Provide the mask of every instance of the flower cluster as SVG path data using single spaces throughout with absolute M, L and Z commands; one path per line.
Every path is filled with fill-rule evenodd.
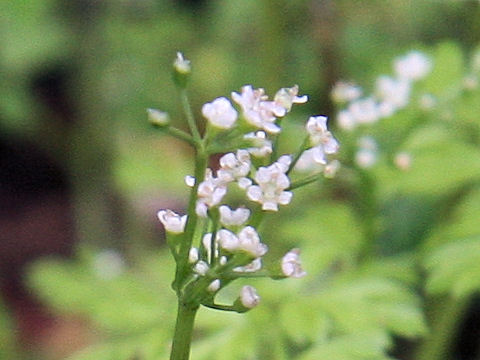
M 338 83 L 334 88 L 331 95 L 333 100 L 339 103 L 347 103 L 346 108 L 340 111 L 337 115 L 338 125 L 345 130 L 352 130 L 358 126 L 364 124 L 372 124 L 383 118 L 392 116 L 397 111 L 404 108 L 410 101 L 411 90 L 413 82 L 421 80 L 430 72 L 432 65 L 428 57 L 417 51 L 414 51 L 406 55 L 395 60 L 393 66 L 395 72 L 395 76 L 380 76 L 377 80 L 375 88 L 374 95 L 361 98 L 361 89 L 357 86 L 343 82 Z
M 264 276 L 275 278 L 302 277 L 307 274 L 302 268 L 299 249 L 293 249 L 280 259 L 266 266 L 263 259 L 269 250 L 257 230 L 261 212 L 277 212 L 280 206 L 288 205 L 293 197 L 292 189 L 299 186 L 294 177 L 303 185 L 322 176 L 332 177 L 338 167 L 338 162 L 328 159 L 338 151 L 339 145 L 327 127 L 327 118 L 323 116 L 313 116 L 308 119 L 305 128 L 305 139 L 296 153 L 276 155 L 280 150 L 274 148 L 282 130 L 279 119 L 291 112 L 293 105 L 305 103 L 308 99 L 306 95 L 300 96 L 298 86 L 280 89 L 270 101 L 263 88 L 244 85 L 239 92 L 231 92 L 232 102 L 223 96 L 203 105 L 201 113 L 207 121 L 205 134 L 194 139 L 162 120 L 160 129 L 189 142 L 207 157 L 219 152 L 223 154 L 216 165 L 209 167 L 196 165 L 195 176 L 187 176 L 184 181 L 191 189 L 191 206 L 187 215 L 180 215 L 170 210 L 159 210 L 158 217 L 166 229 L 168 243 L 179 266 L 187 265 L 187 270 L 178 272 L 182 277 L 183 284 L 176 287 L 186 303 L 198 300 L 202 305 L 229 310 L 243 312 L 257 305 L 261 299 L 252 286 L 244 286 L 237 300 L 231 306 L 214 304 L 215 293 L 239 277 Z M 233 189 L 244 194 L 241 207 L 232 207 L 229 192 Z M 323 170 L 310 176 L 307 181 L 301 178 L 303 170 Z M 157 124 L 160 112 L 149 110 L 149 115 Z M 179 56 L 177 63 L 188 61 Z M 187 249 L 182 248 L 185 243 L 189 244 Z M 185 255 L 187 260 L 178 259 Z

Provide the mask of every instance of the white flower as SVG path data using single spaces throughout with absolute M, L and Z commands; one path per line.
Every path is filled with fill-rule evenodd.
M 266 133 L 262 131 L 259 131 L 255 133 L 249 133 L 244 136 L 244 139 L 253 141 L 252 142 L 253 147 L 247 148 L 247 151 L 252 155 L 258 157 L 264 157 L 272 153 L 273 149 L 272 148 L 272 142 L 266 138 Z
M 260 297 L 252 286 L 247 285 L 242 287 L 240 294 L 240 300 L 242 304 L 244 307 L 249 309 L 253 308 L 258 305 L 260 301 Z
M 355 161 L 358 166 L 362 168 L 371 168 L 377 162 L 378 152 L 378 147 L 376 142 L 374 138 L 367 136 L 365 136 L 360 138 L 358 142 L 359 146 L 359 150 L 355 153 Z
M 362 94 L 362 89 L 354 84 L 346 82 L 340 81 L 335 84 L 331 92 L 331 96 L 332 100 L 338 103 L 350 102 L 359 98 Z
M 389 104 L 393 108 L 392 112 L 398 109 L 405 107 L 409 102 L 411 86 L 409 81 L 402 79 L 397 80 L 387 76 L 382 76 L 377 79 L 376 86 L 376 93 L 380 100 Z M 387 113 L 386 115 L 392 115 Z
M 283 191 L 290 186 L 290 181 L 288 177 L 285 173 L 289 168 L 284 157 L 284 161 L 275 163 L 267 167 L 260 167 L 255 175 L 255 180 L 258 185 L 249 186 L 247 190 L 247 196 L 250 200 L 261 203 L 263 210 L 276 211 L 278 210 L 278 204 L 285 205 L 290 203 L 293 194 L 288 191 Z
M 300 278 L 306 275 L 306 272 L 302 270 L 301 262 L 299 257 L 300 253 L 300 249 L 293 249 L 287 253 L 282 259 L 281 265 L 283 274 L 286 276 L 294 278 Z
M 207 273 L 209 269 L 209 265 L 204 261 L 201 260 L 196 263 L 193 269 L 197 274 L 203 276 Z
M 220 180 L 227 183 L 236 180 L 240 180 L 249 174 L 251 166 L 250 156 L 247 150 L 239 149 L 236 154 L 232 153 L 228 153 L 222 156 L 219 161 L 220 165 L 220 169 L 217 171 L 217 175 Z M 241 188 L 245 183 L 243 180 L 238 182 Z
M 215 292 L 219 290 L 221 283 L 219 279 L 215 279 L 215 280 L 211 282 L 207 288 L 208 291 L 211 292 Z
M 261 257 L 267 252 L 268 248 L 266 245 L 260 242 L 260 238 L 258 234 L 255 229 L 251 226 L 247 226 L 241 230 L 238 234 L 238 238 L 239 242 L 238 249 L 246 252 L 250 254 L 255 258 Z
M 244 224 L 248 219 L 250 215 L 250 210 L 246 208 L 239 208 L 235 210 L 230 209 L 227 205 L 223 205 L 219 207 L 220 217 L 220 223 L 225 226 L 239 226 Z
M 158 211 L 157 216 L 164 226 L 166 231 L 172 233 L 183 233 L 186 223 L 187 219 L 187 215 L 182 216 L 170 210 L 166 209 L 167 210 L 162 210 Z
M 337 152 L 339 147 L 338 143 L 331 133 L 327 128 L 327 116 L 311 116 L 306 125 L 306 129 L 310 136 L 311 143 L 315 146 L 320 145 L 323 149 L 326 154 L 333 154 Z
M 219 179 L 214 177 L 210 169 L 207 169 L 205 179 L 202 183 L 199 184 L 198 191 L 197 193 L 198 197 L 196 208 L 197 215 L 202 217 L 206 217 L 208 208 L 218 205 L 221 201 L 227 192 L 227 188 L 225 183 Z
M 186 175 L 184 179 L 185 183 L 188 187 L 194 187 L 196 181 L 195 177 L 194 177 L 190 175 Z
M 198 248 L 195 247 L 191 247 L 189 251 L 189 263 L 193 264 L 197 262 L 199 259 L 199 253 Z
M 229 100 L 224 97 L 220 97 L 209 103 L 204 104 L 202 108 L 202 113 L 208 120 L 212 125 L 218 128 L 224 129 L 228 129 L 232 127 L 237 119 L 237 111 L 234 109 Z
M 255 272 L 261 269 L 262 265 L 262 263 L 261 258 L 256 258 L 250 263 L 244 266 L 237 267 L 233 269 L 236 272 Z
M 247 226 L 240 231 L 237 235 L 230 231 L 225 229 L 222 229 L 217 232 L 217 240 L 221 248 L 227 251 L 232 253 L 240 251 L 246 252 L 255 258 L 261 257 L 267 252 L 268 248 L 265 244 L 261 243 L 258 234 L 254 228 L 250 226 Z
M 222 248 L 227 251 L 232 252 L 233 252 L 239 249 L 240 242 L 238 238 L 234 233 L 230 231 L 225 229 L 220 229 L 217 233 L 216 239 L 221 248 Z
M 420 52 L 416 51 L 413 51 L 402 57 L 398 58 L 394 61 L 394 69 L 397 75 L 401 79 L 407 80 L 409 81 L 414 80 L 412 81 L 418 80 L 424 77 L 430 72 L 432 65 L 430 59 Z
M 170 122 L 170 118 L 168 114 L 168 113 L 155 109 L 151 108 L 147 109 L 148 118 L 151 123 L 158 126 L 165 126 L 169 124 Z
M 338 124 L 342 129 L 347 130 L 349 131 L 354 129 L 357 125 L 356 120 L 352 113 L 350 111 L 346 110 L 341 110 L 337 115 L 337 120 Z
M 301 153 L 301 155 L 296 164 L 294 169 L 297 171 L 304 172 L 310 172 L 320 171 L 324 169 L 324 165 L 322 163 L 315 161 L 314 153 L 317 151 L 313 148 L 308 149 Z
M 306 125 L 306 129 L 310 136 L 310 143 L 315 146 L 311 150 L 311 155 L 313 160 L 317 163 L 324 165 L 327 163 L 326 154 L 333 154 L 338 151 L 339 145 L 337 141 L 333 136 L 330 131 L 328 131 L 326 123 L 328 118 L 324 116 L 316 116 L 314 117 L 310 117 Z
M 177 56 L 174 62 L 174 69 L 179 73 L 184 74 L 188 74 L 191 72 L 191 68 L 190 61 L 184 58 L 183 54 L 181 52 L 177 52 Z
M 380 116 L 378 105 L 373 98 L 367 98 L 365 99 L 360 99 L 356 100 L 349 105 L 348 110 L 350 114 L 355 120 L 356 123 L 361 124 L 369 124 L 377 122 L 379 120 Z
M 268 97 L 264 93 L 264 89 L 254 89 L 250 84 L 242 87 L 241 95 L 232 91 L 232 99 L 241 106 L 245 118 L 247 122 L 256 127 L 264 130 L 270 133 L 278 133 L 282 129 L 274 123 L 277 117 L 285 116 L 287 110 L 282 106 L 273 101 L 267 101 Z
M 295 85 L 291 88 L 283 88 L 279 90 L 276 94 L 274 98 L 275 103 L 283 107 L 288 112 L 290 111 L 293 104 L 296 103 L 306 103 L 308 100 L 308 96 L 304 95 L 300 97 L 298 95 L 298 89 L 299 91 L 298 85 Z

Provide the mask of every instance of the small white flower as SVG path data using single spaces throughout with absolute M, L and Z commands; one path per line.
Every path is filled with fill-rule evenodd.
M 241 106 L 243 114 L 247 122 L 256 127 L 264 130 L 270 133 L 278 133 L 282 129 L 274 123 L 277 117 L 285 116 L 286 112 L 286 109 L 273 101 L 267 101 L 268 97 L 264 94 L 264 89 L 254 89 L 250 84 L 242 87 L 241 95 L 232 91 L 232 99 Z
M 281 265 L 283 274 L 286 276 L 294 278 L 300 278 L 306 275 L 306 272 L 302 268 L 300 258 L 300 249 L 293 249 L 287 253 L 282 259 Z
M 170 122 L 170 118 L 167 112 L 165 112 L 155 109 L 151 108 L 147 109 L 148 118 L 151 123 L 158 126 L 165 126 L 169 124 Z
M 295 170 L 301 172 L 317 172 L 323 170 L 325 166 L 322 163 L 315 161 L 314 153 L 316 152 L 314 148 L 309 148 L 311 149 L 308 149 L 303 152 L 295 165 Z
M 227 251 L 232 252 L 233 252 L 239 249 L 240 243 L 239 239 L 234 233 L 230 231 L 225 229 L 222 229 L 217 232 L 217 237 L 216 239 L 221 248 Z
M 335 84 L 331 92 L 331 97 L 334 102 L 341 103 L 350 102 L 359 98 L 362 94 L 362 89 L 358 86 L 354 84 L 346 82 L 340 81 Z
M 221 283 L 219 279 L 215 279 L 217 280 L 212 281 L 207 288 L 208 291 L 213 293 L 214 292 L 218 291 L 220 287 Z
M 196 181 L 195 177 L 188 175 L 186 175 L 184 179 L 185 183 L 188 187 L 192 187 L 194 186 Z
M 191 247 L 189 251 L 189 263 L 193 264 L 197 262 L 199 259 L 199 253 L 198 248 L 195 247 Z
M 207 168 L 205 179 L 202 183 L 199 184 L 197 195 L 198 195 L 198 198 L 196 206 L 196 211 L 197 215 L 202 217 L 206 217 L 208 208 L 218 205 L 221 201 L 227 192 L 227 188 L 225 183 L 219 179 L 213 176 L 211 170 Z
M 310 117 L 306 125 L 306 129 L 310 136 L 310 140 L 312 145 L 319 147 L 321 152 L 325 154 L 333 154 L 338 151 L 339 145 L 337 141 L 330 132 L 327 128 L 327 117 L 323 116 L 313 116 L 315 117 Z
M 255 272 L 261 269 L 262 265 L 262 263 L 261 258 L 255 258 L 251 263 L 244 266 L 237 267 L 233 269 L 236 272 Z
M 220 169 L 217 171 L 217 175 L 220 180 L 227 183 L 238 179 L 242 179 L 249 174 L 251 166 L 250 155 L 247 150 L 239 149 L 236 154 L 232 153 L 228 153 L 222 156 L 219 161 L 220 165 Z M 242 181 L 238 184 L 241 185 Z
M 193 269 L 195 273 L 196 273 L 201 276 L 203 276 L 207 273 L 209 269 L 209 265 L 204 261 L 201 260 L 196 263 Z
M 367 136 L 363 136 L 365 137 L 360 138 L 358 142 L 359 146 L 359 150 L 355 153 L 355 161 L 358 166 L 365 169 L 370 168 L 377 162 L 378 154 L 378 147 L 376 142 L 374 138 Z
M 177 56 L 174 62 L 174 68 L 178 73 L 185 74 L 189 74 L 191 71 L 191 65 L 189 60 L 185 59 L 182 53 L 181 52 L 177 52 Z
M 430 72 L 432 65 L 430 59 L 420 52 L 416 51 L 413 51 L 402 57 L 398 58 L 394 61 L 394 69 L 398 77 L 405 80 L 414 81 L 419 80 L 426 76 Z
M 348 110 L 350 114 L 355 120 L 356 123 L 361 124 L 371 124 L 376 122 L 379 120 L 380 116 L 378 105 L 373 98 L 367 98 L 365 99 L 360 99 L 356 100 L 349 105 Z
M 204 116 L 214 126 L 221 129 L 228 129 L 232 127 L 235 123 L 237 119 L 237 111 L 234 109 L 229 100 L 224 97 L 220 97 L 209 103 L 204 104 L 202 108 L 202 113 Z
M 350 111 L 346 110 L 341 110 L 337 115 L 337 121 L 339 126 L 343 129 L 349 131 L 353 130 L 357 125 L 357 124 L 356 120 L 354 116 Z
M 288 112 L 290 111 L 293 104 L 296 103 L 306 103 L 308 100 L 308 96 L 304 95 L 300 97 L 298 95 L 298 89 L 299 91 L 298 85 L 295 85 L 291 88 L 283 88 L 279 90 L 276 94 L 274 98 L 275 103 L 283 107 Z
M 264 244 L 260 242 L 260 238 L 258 234 L 255 229 L 251 226 L 247 226 L 241 230 L 238 234 L 238 242 L 239 240 L 238 250 L 241 250 L 247 252 L 255 258 L 261 257 L 268 251 L 268 247 Z
M 220 217 L 220 223 L 225 226 L 239 226 L 244 224 L 248 219 L 250 215 L 250 210 L 246 208 L 239 208 L 235 210 L 230 209 L 227 205 L 223 205 L 219 207 Z
M 278 204 L 286 205 L 290 202 L 293 195 L 290 191 L 283 191 L 290 186 L 290 181 L 288 177 L 285 173 L 288 169 L 287 158 L 282 159 L 284 160 L 272 164 L 268 167 L 260 167 L 255 174 L 255 180 L 258 185 L 251 185 L 247 190 L 247 196 L 250 200 L 261 203 L 263 210 L 274 211 L 278 211 Z
M 394 79 L 390 77 L 386 76 L 382 76 L 377 79 L 376 86 L 376 91 L 377 95 L 382 102 L 386 102 L 393 108 L 392 112 L 398 109 L 404 108 L 408 104 L 410 96 L 411 87 L 410 82 L 404 79 Z
M 262 131 L 259 131 L 255 133 L 249 133 L 244 136 L 244 139 L 251 140 L 253 147 L 247 148 L 247 151 L 252 155 L 256 157 L 264 157 L 272 153 L 273 149 L 272 146 L 272 142 L 266 138 L 266 133 Z
M 172 233 L 183 233 L 186 223 L 187 219 L 187 215 L 182 216 L 170 210 L 166 209 L 167 210 L 162 210 L 158 211 L 157 216 L 164 226 L 166 231 Z
M 253 308 L 259 304 L 260 300 L 260 296 L 257 294 L 256 289 L 251 286 L 247 285 L 242 287 L 240 295 L 240 300 L 242 304 L 244 307 L 249 309 Z
M 412 160 L 412 158 L 410 154 L 406 152 L 401 152 L 396 155 L 394 159 L 394 163 L 398 169 L 405 171 L 409 170 L 411 166 Z

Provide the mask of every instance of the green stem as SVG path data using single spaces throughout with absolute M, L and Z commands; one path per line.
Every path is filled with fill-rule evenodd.
M 195 316 L 199 307 L 191 308 L 186 306 L 179 300 L 178 307 L 177 318 L 175 328 L 175 330 L 170 358 L 170 360 L 188 360 L 190 352 L 193 329 Z
M 181 100 L 183 109 L 184 112 L 187 120 L 188 125 L 192 134 L 194 141 L 198 143 L 199 145 L 201 142 L 201 137 L 197 126 L 194 117 L 190 104 L 188 97 L 188 95 L 186 89 L 182 89 L 180 93 Z
M 182 287 L 183 282 L 189 272 L 188 255 L 192 244 L 198 218 L 196 211 L 196 205 L 198 188 L 199 184 L 203 181 L 207 164 L 207 157 L 203 150 L 204 149 L 198 149 L 195 158 L 195 172 L 194 170 L 195 183 L 191 190 L 187 213 L 188 217 L 185 229 L 183 240 L 181 241 L 178 253 L 178 259 L 175 278 L 173 285 L 173 287 L 180 297 L 180 290 Z
M 177 138 L 188 143 L 189 144 L 195 147 L 196 143 L 192 136 L 191 136 L 187 133 L 181 130 L 174 127 L 166 127 L 165 132 L 172 136 Z
M 314 182 L 322 178 L 323 176 L 323 174 L 319 173 L 321 174 L 315 174 L 291 183 L 290 187 L 285 190 L 289 191 L 293 190 L 296 188 L 304 186 Z

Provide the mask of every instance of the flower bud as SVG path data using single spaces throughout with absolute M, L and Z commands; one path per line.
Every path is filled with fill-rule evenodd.
M 170 233 L 183 233 L 184 231 L 187 219 L 187 215 L 181 215 L 177 214 L 173 211 L 167 209 L 158 211 L 157 216 L 164 226 L 166 231 Z
M 191 72 L 191 68 L 190 61 L 184 58 L 183 54 L 181 52 L 177 52 L 177 56 L 173 64 L 174 72 L 173 76 L 175 84 L 181 88 L 185 88 L 190 74 Z
M 237 312 L 242 313 L 240 312 L 245 312 L 255 307 L 259 304 L 261 298 L 257 293 L 255 288 L 251 286 L 247 285 L 242 287 L 239 298 L 235 301 L 234 306 Z
M 305 277 L 306 273 L 302 268 L 300 258 L 300 249 L 293 249 L 287 253 L 282 259 L 281 266 L 283 274 L 288 277 L 297 278 Z
M 207 288 L 208 291 L 213 293 L 214 292 L 218 291 L 220 287 L 221 283 L 219 279 L 215 279 L 217 280 L 212 281 Z
M 149 108 L 148 110 L 147 108 L 148 119 L 151 124 L 156 126 L 163 127 L 168 126 L 170 123 L 170 118 L 168 114 L 168 113 L 155 109 Z

